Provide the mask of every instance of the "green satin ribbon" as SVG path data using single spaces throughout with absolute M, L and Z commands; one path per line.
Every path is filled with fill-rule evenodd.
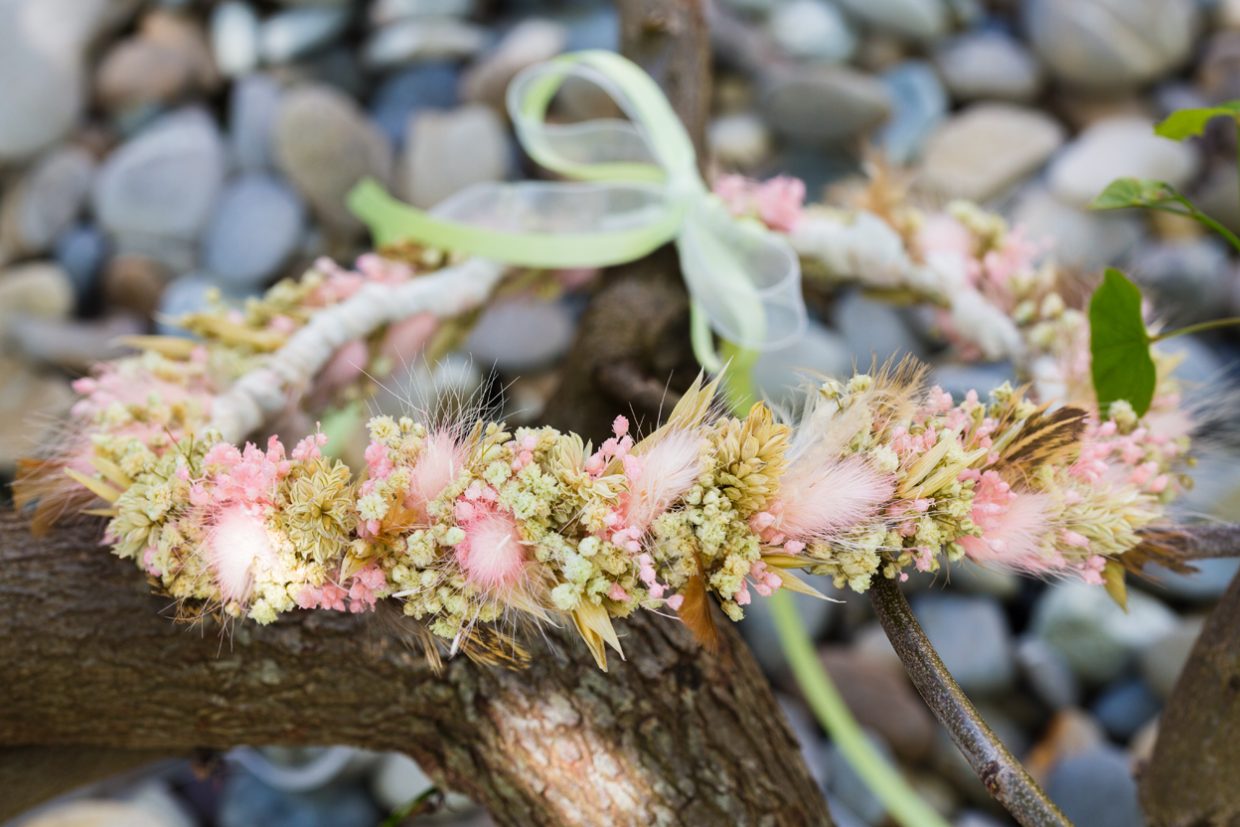
M 612 52 L 586 51 L 564 55 L 522 71 L 508 88 L 507 105 L 521 146 L 533 160 L 564 180 L 477 184 L 457 193 L 427 212 L 396 201 L 371 179 L 359 183 L 349 195 L 349 208 L 370 227 L 377 245 L 409 241 L 526 267 L 549 268 L 605 267 L 639 259 L 668 242 L 675 242 L 693 309 L 694 350 L 708 371 L 719 372 L 723 363 L 714 351 L 711 330 L 743 351 L 760 351 L 786 346 L 802 334 L 806 323 L 798 258 L 785 239 L 753 221 L 733 218 L 701 179 L 692 142 L 657 84 L 635 64 Z M 617 103 L 629 120 L 603 119 L 571 124 L 550 123 L 547 116 L 555 95 L 568 80 L 584 80 L 600 86 Z

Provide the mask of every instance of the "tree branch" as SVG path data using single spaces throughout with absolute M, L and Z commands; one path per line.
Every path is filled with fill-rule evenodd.
M 1224 523 L 1204 522 L 1192 524 L 1179 525 L 1172 529 L 1158 531 L 1154 537 L 1160 545 L 1172 551 L 1177 559 L 1186 560 L 1235 557 L 1240 556 L 1240 523 Z
M 991 794 L 1023 827 L 1072 827 L 1071 823 L 996 736 L 950 674 L 932 646 L 895 581 L 880 576 L 875 578 L 870 589 L 870 597 L 880 622 L 915 686 Z
M 601 674 L 572 632 L 554 627 L 531 635 L 533 664 L 517 672 L 455 660 L 437 677 L 394 629 L 367 617 L 314 611 L 265 628 L 239 623 L 224 637 L 214 628 L 185 628 L 160 615 L 168 600 L 151 596 L 139 572 L 99 547 L 98 524 L 81 525 L 35 540 L 24 518 L 0 512 L 0 671 L 0 747 L 61 746 L 178 752 L 243 744 L 315 745 L 333 743 L 407 752 L 439 782 L 474 798 L 502 825 L 635 824 L 830 824 L 824 804 L 761 673 L 733 629 L 725 627 L 720 655 L 704 654 L 679 622 L 644 615 L 618 625 L 630 659 Z M 3 796 L 0 820 L 32 803 Z
M 1191 827 L 1195 825 L 1226 825 L 1240 823 L 1240 787 L 1236 782 L 1240 759 L 1240 575 L 1236 576 L 1210 615 L 1163 710 L 1158 736 L 1149 765 L 1139 774 L 1142 805 L 1150 824 L 1156 827 Z

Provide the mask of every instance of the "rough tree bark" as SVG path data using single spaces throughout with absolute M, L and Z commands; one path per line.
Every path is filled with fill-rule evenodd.
M 1240 823 L 1240 676 L 1240 576 L 1236 577 L 1209 617 L 1165 707 L 1159 726 L 1159 734 L 1150 763 L 1141 773 L 1141 800 L 1149 822 L 1156 827 L 1223 827 Z
M 631 661 L 616 661 L 608 675 L 597 671 L 584 647 L 564 630 L 551 629 L 534 646 L 532 666 L 519 672 L 454 661 L 437 677 L 399 637 L 367 617 L 311 613 L 265 628 L 238 623 L 226 639 L 215 629 L 187 629 L 160 615 L 166 601 L 150 596 L 139 572 L 98 546 L 98 526 L 78 526 L 35 541 L 23 517 L 0 514 L 0 717 L 0 747 L 57 746 L 100 748 L 148 751 L 144 756 L 89 751 L 64 768 L 73 777 L 21 771 L 47 752 L 7 751 L 0 776 L 13 780 L 0 804 L 1 819 L 72 783 L 98 774 L 101 754 L 107 769 L 121 769 L 157 755 L 245 744 L 305 745 L 335 743 L 406 752 L 450 787 L 473 797 L 505 825 L 612 824 L 623 825 L 830 824 L 826 809 L 763 678 L 737 634 L 726 628 L 721 653 L 709 656 L 672 620 L 648 617 L 619 625 Z

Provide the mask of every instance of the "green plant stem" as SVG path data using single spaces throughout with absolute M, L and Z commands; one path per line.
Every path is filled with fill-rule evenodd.
M 1072 827 L 1072 823 L 1050 799 L 990 728 L 942 662 L 895 581 L 877 575 L 870 588 L 870 598 L 880 623 L 905 667 L 910 679 L 992 796 L 1024 827 Z
M 1227 317 L 1229 318 L 1216 319 L 1189 325 L 1184 327 L 1150 336 L 1150 342 L 1155 343 L 1184 335 L 1194 334 L 1225 327 L 1240 326 L 1240 317 Z
M 1215 219 L 1198 209 L 1185 199 L 1186 209 L 1182 209 L 1166 206 L 1149 206 L 1148 208 L 1186 217 L 1197 221 L 1223 237 L 1236 251 L 1240 252 L 1240 238 Z
M 782 648 L 806 700 L 819 721 L 848 762 L 895 819 L 905 827 L 947 827 L 947 822 L 921 799 L 900 774 L 873 746 L 860 726 L 850 713 L 842 697 L 821 664 L 789 594 L 780 591 L 768 598 Z

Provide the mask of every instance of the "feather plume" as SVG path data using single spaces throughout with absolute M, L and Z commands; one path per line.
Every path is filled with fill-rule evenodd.
M 871 519 L 892 496 L 894 488 L 891 478 L 875 470 L 861 457 L 849 457 L 832 461 L 805 457 L 792 464 L 780 481 L 780 500 L 783 506 L 778 530 L 790 537 L 802 540 L 831 540 L 865 520 Z

